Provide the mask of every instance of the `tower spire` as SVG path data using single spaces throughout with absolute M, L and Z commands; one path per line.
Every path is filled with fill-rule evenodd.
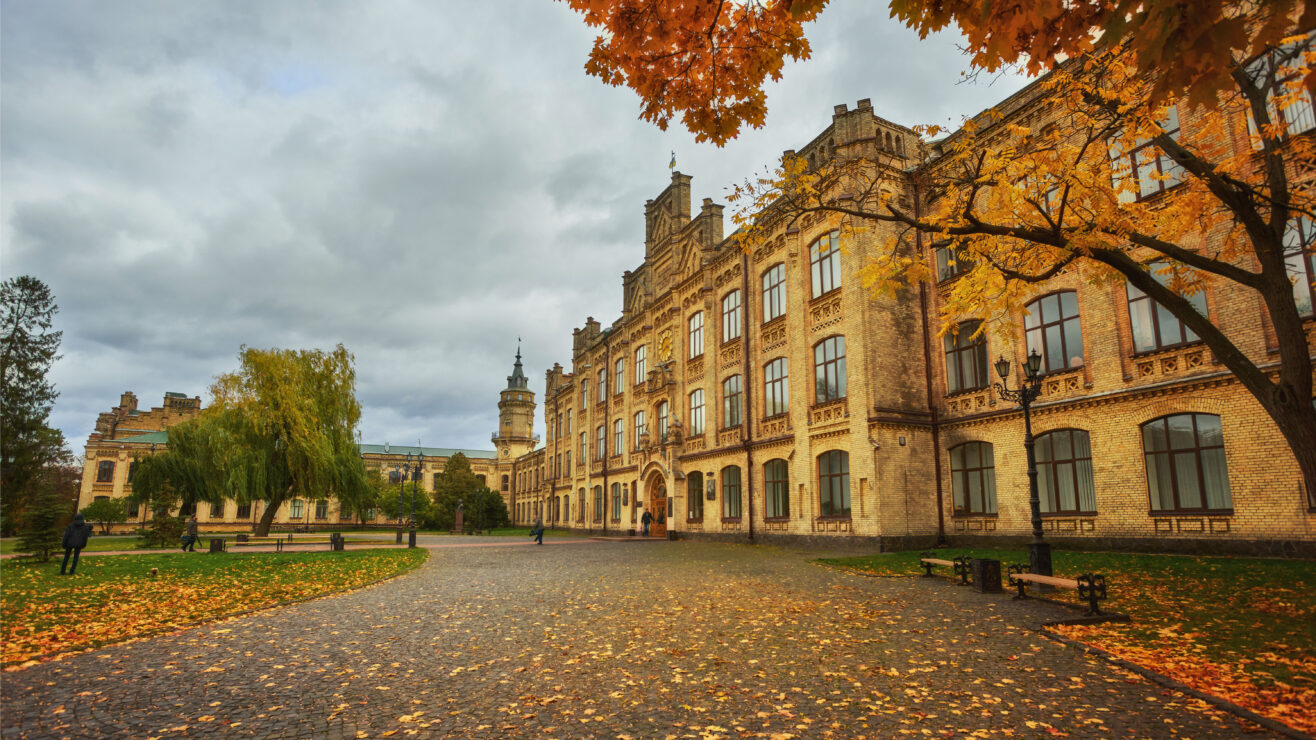
M 508 389 L 526 389 L 528 380 L 523 371 L 521 359 L 520 343 L 520 339 L 518 336 L 518 344 L 514 366 L 512 375 L 508 376 Z

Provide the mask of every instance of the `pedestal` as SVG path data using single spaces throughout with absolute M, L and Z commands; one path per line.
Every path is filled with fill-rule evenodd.
M 983 593 L 998 593 L 1002 591 L 1001 574 L 1001 563 L 997 559 L 980 559 L 971 560 L 971 569 L 973 580 L 973 586 L 976 591 Z
M 409 530 L 408 537 L 408 548 L 416 548 L 417 533 L 416 529 L 413 528 Z
M 1050 544 L 1045 542 L 1033 542 L 1029 544 L 1029 553 L 1030 573 L 1049 576 L 1053 575 Z

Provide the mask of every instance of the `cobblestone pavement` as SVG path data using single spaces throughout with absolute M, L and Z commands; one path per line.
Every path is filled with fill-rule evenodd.
M 1237 737 L 1249 731 L 1234 718 L 1039 636 L 1029 626 L 1071 612 L 1040 602 L 1012 602 L 1007 595 L 982 595 L 940 579 L 868 578 L 819 567 L 808 554 L 772 548 L 713 544 L 580 542 L 548 547 L 437 547 L 423 568 L 379 586 L 70 657 L 3 675 L 3 738 L 297 737 L 861 737 Z

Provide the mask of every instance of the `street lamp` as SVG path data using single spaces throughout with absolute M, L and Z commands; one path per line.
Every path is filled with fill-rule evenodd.
M 1051 552 L 1049 543 L 1044 543 L 1034 448 L 1034 439 L 1031 428 L 1030 406 L 1041 393 L 1041 381 L 1039 375 L 1042 359 L 1035 348 L 1029 355 L 1023 368 L 1024 377 L 1019 388 L 1015 390 L 1009 389 L 1004 383 L 1010 373 L 1011 365 L 1010 361 L 1001 356 L 995 364 L 995 369 L 1003 382 L 994 384 L 997 391 L 1003 399 L 1020 404 L 1024 412 L 1025 430 L 1024 446 L 1026 451 L 1027 473 L 1029 481 L 1029 498 L 1033 536 L 1029 546 L 1030 573 L 1052 576 Z
M 409 548 L 416 548 L 417 526 L 415 514 L 415 503 L 418 490 L 420 476 L 424 457 L 418 449 L 413 475 L 413 492 L 411 502 L 411 512 L 409 532 Z M 411 455 L 408 453 L 408 460 L 411 460 Z

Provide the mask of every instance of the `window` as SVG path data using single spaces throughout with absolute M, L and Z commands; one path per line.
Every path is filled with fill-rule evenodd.
M 572 411 L 569 407 L 566 413 L 565 422 L 565 428 L 564 430 L 565 434 L 569 436 L 571 433 Z
M 704 324 L 704 315 L 702 311 L 691 316 L 688 322 L 688 338 L 689 350 L 688 357 L 692 359 L 700 356 L 704 354 L 703 330 Z
M 645 411 L 641 410 L 634 415 L 633 420 L 633 438 L 636 449 L 640 449 L 642 437 L 647 434 L 646 419 Z
M 582 431 L 579 436 L 578 460 L 583 464 L 587 457 L 587 432 Z
M 825 339 L 814 347 L 815 371 L 815 403 L 822 403 L 846 397 L 846 374 L 845 339 L 842 335 Z
M 589 382 L 588 379 L 581 381 L 581 406 L 582 410 L 587 408 L 589 401 Z
M 613 482 L 611 486 L 611 519 L 618 522 L 621 518 L 622 483 Z
M 103 460 L 98 463 L 96 483 L 113 483 L 115 467 L 115 461 L 109 460 Z
M 1313 307 L 1316 303 L 1316 286 L 1312 285 L 1316 277 L 1316 223 L 1308 217 L 1304 216 L 1289 222 L 1283 240 L 1286 264 L 1290 278 L 1293 283 L 1293 294 L 1300 315 L 1307 317 L 1314 316 Z
M 769 362 L 765 367 L 764 373 L 765 383 L 765 418 L 787 413 L 789 407 L 789 396 L 787 358 L 779 358 Z
M 567 450 L 564 454 L 564 474 L 569 477 L 571 474 L 571 451 Z
M 606 430 L 604 425 L 599 425 L 596 430 L 596 452 L 595 459 L 600 460 L 604 459 L 606 451 L 606 439 L 605 434 Z
M 225 505 L 223 501 L 218 501 L 211 504 L 209 517 L 212 519 L 222 519 L 224 516 Z
M 818 298 L 840 287 L 841 273 L 839 241 L 839 232 L 834 231 L 818 240 L 810 246 L 810 262 L 812 297 Z
M 741 336 L 741 295 L 739 290 L 734 290 L 722 298 L 722 342 L 728 342 Z
M 656 412 L 657 422 L 657 430 L 660 441 L 666 442 L 669 430 L 669 409 L 667 401 L 663 401 L 658 404 Z
M 505 492 L 509 492 L 509 476 L 505 474 L 501 476 L 501 491 Z M 437 490 L 437 485 L 435 487 Z
M 554 456 L 553 473 L 553 477 L 556 478 L 560 477 L 562 469 L 562 455 L 559 453 Z
M 642 345 L 635 350 L 635 384 L 644 383 L 647 372 L 646 359 L 646 346 Z
M 692 521 L 703 520 L 703 508 L 704 476 L 702 472 L 688 472 L 687 477 L 687 520 Z
M 1089 436 L 1085 430 L 1065 429 L 1038 435 L 1035 440 L 1035 456 L 1037 464 L 1040 508 L 1043 513 L 1054 514 L 1096 514 L 1096 506 Z
M 1042 373 L 1048 373 L 1081 367 L 1084 363 L 1083 343 L 1080 326 L 1077 294 L 1072 290 L 1041 297 L 1027 304 L 1025 320 L 1026 342 L 1028 354 L 1035 351 L 1042 357 Z
M 1298 78 L 1303 65 L 1302 54 L 1312 51 L 1310 38 L 1284 45 L 1258 58 L 1246 66 L 1246 72 L 1257 85 L 1267 93 L 1268 105 L 1272 123 L 1284 125 L 1283 138 L 1316 128 L 1316 112 L 1313 108 L 1311 92 L 1305 81 Z M 1255 123 L 1249 114 L 1249 130 L 1255 138 Z M 1261 148 L 1258 140 L 1256 148 Z
M 315 519 L 328 519 L 328 500 L 321 499 L 316 501 L 315 512 Z
M 727 519 L 741 519 L 741 474 L 739 466 L 729 466 L 722 469 L 721 473 L 722 493 L 722 518 Z
M 304 514 L 304 502 L 300 499 L 293 499 L 290 504 L 290 518 L 296 519 L 298 518 L 302 518 Z
M 613 425 L 613 434 L 614 436 L 613 455 L 621 454 L 624 449 L 624 439 L 623 420 L 619 418 L 614 420 Z
M 133 460 L 129 465 L 127 481 L 130 485 L 133 481 L 138 464 L 138 460 Z
M 1170 312 L 1152 299 L 1131 283 L 1127 283 L 1126 288 L 1135 352 L 1143 352 L 1174 347 L 1199 341 L 1199 337 Z M 1172 275 L 1163 262 L 1154 262 L 1149 265 L 1152 276 L 1159 283 L 1168 287 Z M 1182 296 L 1203 316 L 1207 316 L 1206 296 L 1199 290 L 1196 294 Z
M 614 375 L 614 393 L 620 393 L 624 391 L 625 380 L 626 376 L 625 371 L 625 358 L 620 358 L 615 361 L 614 366 L 615 370 Z
M 371 521 L 375 519 L 376 513 L 374 508 L 367 508 L 362 516 L 362 521 Z
M 252 505 L 249 503 L 244 503 L 237 506 L 235 515 L 237 519 L 249 519 L 252 515 Z
M 946 360 L 948 393 L 954 393 L 987 387 L 988 381 L 987 349 L 985 336 L 974 337 L 980 326 L 980 322 L 972 321 L 959 324 L 955 333 L 947 333 L 944 338 Z
M 1131 202 L 1152 196 L 1183 182 L 1185 178 L 1183 167 L 1157 148 L 1150 139 L 1138 140 L 1130 152 L 1124 153 L 1118 136 L 1110 140 L 1110 154 L 1112 165 L 1112 178 L 1121 202 Z M 1181 136 L 1176 105 L 1169 105 L 1166 116 L 1159 122 L 1160 128 L 1177 142 Z M 1125 178 L 1135 178 L 1137 188 L 1133 191 L 1122 190 Z
M 127 518 L 132 518 L 137 516 L 139 503 L 135 496 L 130 496 L 125 499 L 125 508 Z
M 781 519 L 789 517 L 789 502 L 788 469 L 786 461 L 782 459 L 769 460 L 764 466 L 765 486 L 765 519 Z
M 935 253 L 937 264 L 937 277 L 940 282 L 973 269 L 974 263 L 964 250 L 942 246 L 935 249 Z
M 762 276 L 763 305 L 763 323 L 767 323 L 783 315 L 785 310 L 784 264 L 777 264 L 768 269 Z
M 690 394 L 689 434 L 693 436 L 703 434 L 705 426 L 704 421 L 704 393 L 703 389 L 697 389 Z
M 402 474 L 399 470 L 395 469 L 390 471 L 388 476 L 390 484 L 396 483 L 400 483 L 402 479 Z
M 992 515 L 997 513 L 993 448 L 990 443 L 970 442 L 950 448 L 953 501 L 955 516 L 974 515 Z
M 733 428 L 741 425 L 743 420 L 742 400 L 743 402 L 742 381 L 741 375 L 734 375 L 723 381 L 723 428 Z
M 604 512 L 603 489 L 602 485 L 596 485 L 593 490 L 594 496 L 594 515 L 593 520 L 597 522 L 602 521 Z
M 584 520 L 586 505 L 586 489 L 582 486 L 578 491 L 577 518 L 577 522 L 583 522 Z
M 598 398 L 599 402 L 603 402 L 607 397 L 607 389 L 608 373 L 606 368 L 599 370 L 597 376 Z
M 848 453 L 841 451 L 828 451 L 818 457 L 818 467 L 821 516 L 851 516 L 850 499 Z
M 1233 509 L 1226 463 L 1220 417 L 1208 414 L 1180 414 L 1158 418 L 1141 425 L 1147 477 L 1152 511 L 1228 511 Z

